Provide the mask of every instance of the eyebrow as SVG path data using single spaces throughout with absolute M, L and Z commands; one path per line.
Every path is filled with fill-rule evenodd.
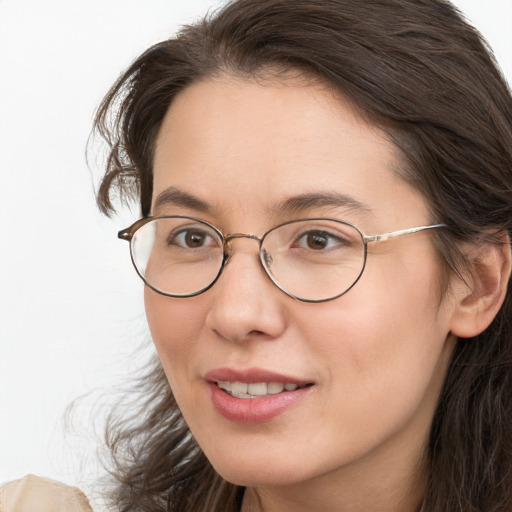
M 371 208 L 357 200 L 353 197 L 345 194 L 330 191 L 328 192 L 316 192 L 303 194 L 291 197 L 274 206 L 272 209 L 278 211 L 285 213 L 296 213 L 315 208 L 328 207 L 342 207 L 347 209 L 364 213 L 372 213 Z
M 157 210 L 163 206 L 169 205 L 182 207 L 199 211 L 205 213 L 212 212 L 213 208 L 210 204 L 192 195 L 171 186 L 163 191 L 155 198 L 154 209 Z
M 371 208 L 357 200 L 353 197 L 345 194 L 330 191 L 328 192 L 315 192 L 302 194 L 290 197 L 282 201 L 271 206 L 269 210 L 274 213 L 299 213 L 316 208 L 329 207 L 342 207 L 349 210 L 365 213 L 372 213 Z M 209 203 L 193 195 L 171 186 L 163 191 L 156 197 L 154 205 L 155 210 L 167 205 L 176 206 L 195 210 L 204 213 L 210 213 L 215 209 Z

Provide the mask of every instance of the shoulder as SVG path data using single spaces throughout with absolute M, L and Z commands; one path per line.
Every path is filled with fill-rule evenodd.
M 93 512 L 85 495 L 77 488 L 46 478 L 39 477 L 32 475 L 28 475 L 21 479 L 7 483 L 0 487 L 0 512 L 31 512 L 36 510 L 39 512 Z

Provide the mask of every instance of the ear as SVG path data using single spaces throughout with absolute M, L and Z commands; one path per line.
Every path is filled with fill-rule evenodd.
M 497 237 L 498 241 L 493 243 L 487 242 L 480 244 L 470 244 L 465 252 L 470 264 L 470 271 L 465 283 L 455 276 L 459 283 L 453 283 L 453 293 L 456 302 L 451 321 L 451 332 L 458 337 L 465 338 L 473 337 L 485 330 L 495 317 L 504 301 L 511 272 L 511 250 L 509 236 L 501 232 Z

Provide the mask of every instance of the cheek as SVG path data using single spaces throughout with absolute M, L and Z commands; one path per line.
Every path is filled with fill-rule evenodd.
M 177 388 L 176 383 L 189 367 L 204 325 L 205 313 L 201 298 L 197 297 L 184 299 L 176 299 L 161 295 L 146 287 L 144 294 L 145 307 L 147 320 L 155 346 L 168 379 L 174 392 Z
M 440 351 L 448 334 L 448 318 L 441 309 L 437 283 L 438 270 L 433 260 L 424 258 L 424 263 L 418 266 L 412 257 L 395 265 L 388 264 L 384 273 L 376 266 L 368 269 L 367 279 L 372 281 L 372 286 L 367 293 L 354 296 L 354 314 L 361 324 L 365 323 L 363 310 L 367 308 L 367 325 L 373 334 L 370 345 L 372 352 L 379 361 L 386 361 L 394 368 L 393 361 L 404 362 L 413 361 L 420 366 L 425 356 L 432 365 Z
M 341 382 L 345 389 L 337 389 L 338 394 L 351 403 L 350 408 L 369 415 L 372 410 L 382 409 L 384 403 L 390 406 L 389 411 L 406 411 L 417 406 L 428 393 L 435 393 L 444 376 L 451 350 L 446 349 L 446 340 L 449 333 L 448 314 L 444 307 L 438 307 L 439 297 L 436 282 L 437 269 L 433 266 L 419 269 L 400 264 L 395 271 L 392 265 L 387 265 L 385 274 L 377 263 L 369 266 L 361 281 L 346 295 L 331 303 L 326 303 L 316 323 L 317 329 L 312 329 L 311 322 L 304 321 L 299 328 L 310 339 L 316 339 L 315 352 L 328 362 L 334 388 Z M 311 318 L 310 313 L 302 318 Z

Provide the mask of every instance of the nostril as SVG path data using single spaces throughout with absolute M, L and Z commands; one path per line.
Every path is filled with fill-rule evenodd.
M 263 331 L 259 330 L 251 330 L 247 335 L 247 337 L 252 337 L 250 336 L 258 337 L 265 336 L 265 334 Z

